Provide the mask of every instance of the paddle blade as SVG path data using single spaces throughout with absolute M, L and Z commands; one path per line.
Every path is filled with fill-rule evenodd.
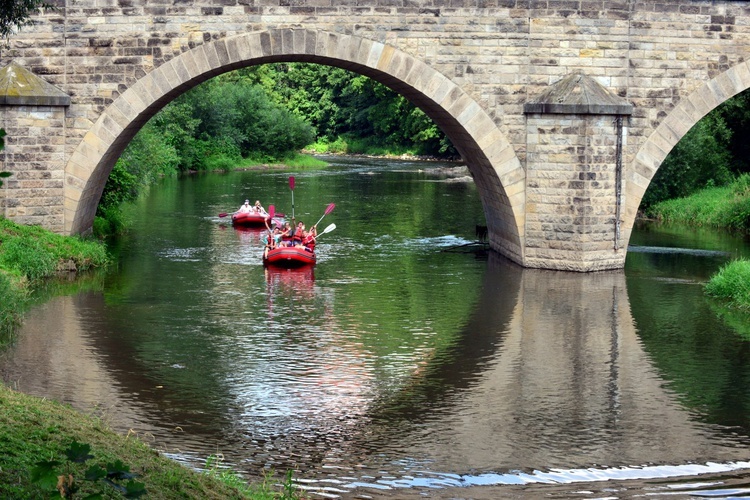
M 334 210 L 336 204 L 332 203 L 330 204 L 329 204 L 324 213 L 324 215 L 328 215 L 329 214 Z
M 227 213 L 219 213 L 218 216 L 220 218 L 226 217 L 229 214 Z
M 335 223 L 332 223 L 323 230 L 321 234 L 329 233 L 330 232 L 336 229 L 336 227 Z
M 269 220 L 273 218 L 275 215 L 275 207 L 274 205 L 270 205 L 269 207 L 268 214 L 268 218 Z
M 289 185 L 291 190 L 293 191 L 295 186 L 295 178 L 294 176 L 290 176 L 289 179 Z

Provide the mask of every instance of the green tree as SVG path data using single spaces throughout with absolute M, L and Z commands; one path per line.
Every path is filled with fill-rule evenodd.
M 2 46 L 7 47 L 9 44 L 9 39 L 13 32 L 33 23 L 31 17 L 36 11 L 43 10 L 53 9 L 53 6 L 41 0 L 0 0 L 0 39 L 2 39 Z
M 745 91 L 724 102 L 717 110 L 729 129 L 732 130 L 732 134 L 727 143 L 726 146 L 731 156 L 731 163 L 730 167 L 734 174 L 740 174 L 750 172 L 750 142 L 746 139 L 750 133 L 750 91 Z
M 721 111 L 718 107 L 700 121 L 682 138 L 665 159 L 653 179 L 642 200 L 642 206 L 646 208 L 664 200 L 685 197 L 700 189 L 707 187 L 727 185 L 734 177 L 731 167 L 732 163 L 732 156 L 727 146 L 734 134 L 727 125 Z
M 175 175 L 177 171 L 178 159 L 176 150 L 168 141 L 154 123 L 148 122 L 134 138 L 118 160 L 108 178 L 99 207 L 100 214 L 108 208 L 117 206 L 124 202 L 135 200 L 141 192 L 159 178 L 163 176 Z
M 372 146 L 393 146 L 412 149 L 424 154 L 457 156 L 457 152 L 442 131 L 420 110 L 398 93 L 368 77 L 339 68 L 329 66 L 305 63 L 278 63 L 243 69 L 224 77 L 234 81 L 245 79 L 263 87 L 271 99 L 287 108 L 292 113 L 304 119 L 314 127 L 317 139 L 332 142 L 341 136 L 363 141 Z
M 193 106 L 187 102 L 173 101 L 163 109 L 150 121 L 163 137 L 165 144 L 173 147 L 178 159 L 178 166 L 184 169 L 194 168 L 195 159 L 192 143 L 200 124 L 200 119 L 193 117 Z
M 192 141 L 187 141 L 185 146 L 192 147 L 192 151 L 183 150 L 183 159 L 204 168 L 206 159 L 216 155 L 233 159 L 250 158 L 261 160 L 281 160 L 314 141 L 314 131 L 309 124 L 287 109 L 274 103 L 261 87 L 246 79 L 231 81 L 213 79 L 193 89 L 176 100 L 175 105 L 187 105 L 191 108 L 190 121 L 194 125 Z

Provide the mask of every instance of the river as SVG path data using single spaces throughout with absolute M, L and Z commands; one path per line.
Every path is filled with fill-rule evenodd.
M 133 433 L 174 459 L 200 469 L 210 455 L 248 478 L 294 469 L 296 484 L 314 497 L 371 498 L 377 497 L 494 498 L 505 496 L 611 497 L 616 484 L 622 495 L 750 495 L 744 476 L 750 466 L 750 320 L 703 295 L 702 284 L 727 260 L 750 253 L 748 240 L 716 231 L 690 230 L 640 223 L 634 232 L 625 270 L 582 274 L 521 268 L 476 244 L 476 228 L 485 219 L 471 179 L 447 176 L 437 163 L 330 157 L 331 166 L 319 172 L 296 172 L 293 192 L 287 171 L 269 170 L 206 174 L 164 180 L 130 210 L 134 229 L 112 249 L 118 258 L 116 268 L 80 281 L 75 290 L 46 298 L 27 314 L 16 343 L 0 360 L 0 374 L 11 387 L 102 415 L 117 431 Z M 337 226 L 320 237 L 316 267 L 297 270 L 263 268 L 259 230 L 236 230 L 217 214 L 235 210 L 248 197 L 311 226 L 335 203 L 318 227 Z

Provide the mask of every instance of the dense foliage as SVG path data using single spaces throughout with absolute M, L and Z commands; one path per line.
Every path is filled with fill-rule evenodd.
M 367 77 L 340 68 L 302 63 L 279 63 L 270 65 L 253 67 L 238 71 L 229 78 L 242 80 L 248 79 L 262 86 L 273 100 L 307 121 L 315 128 L 317 141 L 326 144 L 335 143 L 343 138 L 347 148 L 346 152 L 364 152 L 372 148 L 386 150 L 407 152 L 412 154 L 451 157 L 457 156 L 456 151 L 448 139 L 426 115 L 402 96 L 383 85 Z
M 188 123 L 180 139 L 171 143 L 176 147 L 181 169 L 203 169 L 232 168 L 243 158 L 252 158 L 259 161 L 280 161 L 314 141 L 313 128 L 301 118 L 269 100 L 262 88 L 246 80 L 230 82 L 217 77 L 182 95 L 166 108 L 162 116 L 157 117 L 158 126 L 163 129 L 176 124 Z
M 642 200 L 642 206 L 647 209 L 657 203 L 668 199 L 684 197 L 704 188 L 727 185 L 742 173 L 750 172 L 750 144 L 746 139 L 750 129 L 750 92 L 744 92 L 730 99 L 712 111 L 692 128 L 671 151 L 657 172 Z
M 219 76 L 187 92 L 171 103 L 154 118 L 156 129 L 177 152 L 180 170 L 230 168 L 245 157 L 260 161 L 283 161 L 293 153 L 316 142 L 327 144 L 343 142 L 347 153 L 353 148 L 372 148 L 426 155 L 455 157 L 457 153 L 446 137 L 426 115 L 400 95 L 371 79 L 339 68 L 305 63 L 278 63 L 247 68 Z

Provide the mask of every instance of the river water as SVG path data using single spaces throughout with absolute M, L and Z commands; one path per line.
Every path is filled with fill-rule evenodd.
M 703 295 L 702 284 L 729 258 L 748 255 L 750 246 L 743 238 L 706 230 L 697 231 L 640 224 L 634 232 L 625 270 L 584 274 L 523 269 L 476 244 L 475 226 L 483 224 L 482 210 L 472 181 L 445 175 L 436 163 L 330 158 L 331 166 L 323 171 L 296 173 L 292 192 L 288 172 L 271 170 L 199 175 L 163 181 L 132 209 L 133 231 L 113 248 L 119 260 L 114 269 L 80 281 L 71 291 L 45 299 L 27 314 L 14 346 L 0 359 L 0 374 L 12 387 L 102 415 L 116 430 L 133 433 L 174 459 L 200 469 L 210 455 L 251 479 L 270 471 L 294 470 L 297 484 L 312 496 L 354 498 L 423 496 L 453 498 L 496 498 L 506 496 L 613 497 L 614 485 L 631 495 L 750 495 L 744 478 L 750 464 L 750 319 Z M 312 225 L 332 202 L 337 207 L 319 223 L 321 229 L 335 222 L 336 229 L 320 237 L 316 267 L 297 270 L 263 268 L 259 231 L 233 229 L 219 213 L 233 211 L 248 197 Z M 682 481 L 703 474 L 712 480 Z

